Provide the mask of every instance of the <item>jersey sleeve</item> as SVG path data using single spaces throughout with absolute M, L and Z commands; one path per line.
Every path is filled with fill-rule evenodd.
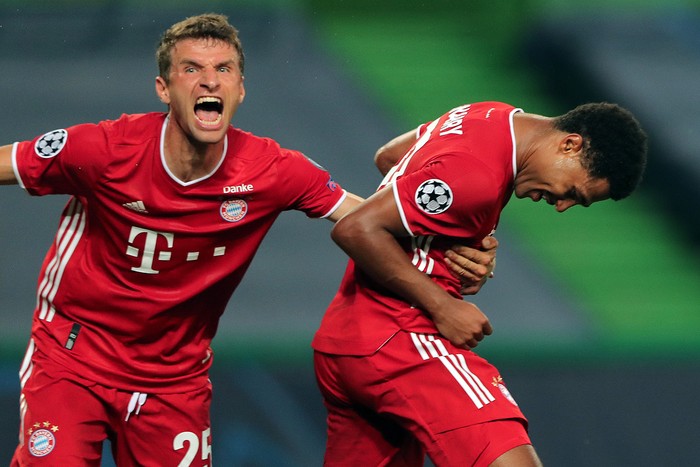
M 420 125 L 416 128 L 415 133 L 416 140 L 418 140 L 428 129 L 432 121 L 430 121 Z
M 467 165 L 462 157 L 446 155 L 419 170 L 398 179 L 392 187 L 396 203 L 406 230 L 411 236 L 438 235 L 456 237 L 469 237 L 481 235 L 485 222 L 493 212 L 494 205 L 498 202 L 497 184 L 489 170 L 479 164 Z
M 79 195 L 88 192 L 99 177 L 108 161 L 104 155 L 107 137 L 104 129 L 101 125 L 89 124 L 83 124 L 63 129 L 54 130 L 29 141 L 15 143 L 13 147 L 13 165 L 20 185 L 32 195 L 61 194 Z
M 334 212 L 346 197 L 346 193 L 338 183 L 334 181 L 329 172 L 308 157 L 297 151 L 283 149 L 279 170 L 281 185 L 290 200 L 287 209 L 295 209 L 305 212 L 308 217 L 317 218 L 326 218 Z

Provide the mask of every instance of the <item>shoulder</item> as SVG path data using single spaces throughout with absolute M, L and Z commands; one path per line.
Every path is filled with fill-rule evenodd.
M 470 104 L 472 111 L 477 114 L 486 116 L 486 115 L 490 116 L 500 114 L 508 114 L 517 108 L 512 105 L 507 103 L 495 101 L 483 101 L 471 104 Z
M 250 132 L 246 131 L 230 126 L 227 134 L 229 142 L 228 152 L 235 154 L 235 158 L 259 160 L 262 157 L 275 157 L 280 155 L 283 151 L 280 145 L 276 141 L 271 138 L 258 136 Z
M 512 113 L 521 111 L 521 110 L 509 104 L 495 101 L 485 101 L 461 105 L 452 109 L 443 115 L 442 119 L 449 123 L 456 120 L 469 120 L 470 124 L 472 125 L 479 121 L 491 124 L 498 122 L 507 122 Z
M 451 181 L 456 185 L 458 184 L 471 191 L 487 192 L 491 192 L 494 186 L 501 183 L 500 177 L 493 165 L 486 161 L 468 154 L 457 152 L 444 154 L 432 160 L 426 165 L 430 173 L 440 174 L 444 178 Z
M 97 125 L 104 131 L 108 138 L 116 144 L 132 145 L 143 144 L 146 140 L 156 139 L 160 137 L 167 114 L 153 112 L 155 113 L 133 114 L 124 114 L 115 120 L 104 120 Z
M 166 115 L 161 113 L 151 113 L 149 114 L 125 114 L 114 120 L 104 120 L 97 123 L 84 123 L 67 128 L 67 132 L 71 141 L 82 147 L 87 146 L 96 151 L 100 148 L 105 148 L 117 146 L 142 146 L 150 140 L 159 139 L 162 130 Z
M 316 166 L 321 167 L 299 151 L 283 147 L 275 140 L 271 138 L 254 135 L 255 134 L 231 126 L 228 131 L 229 145 L 227 152 L 231 154 L 237 159 L 252 160 L 261 164 L 265 161 L 278 164 L 302 162 L 305 164 L 310 163 Z

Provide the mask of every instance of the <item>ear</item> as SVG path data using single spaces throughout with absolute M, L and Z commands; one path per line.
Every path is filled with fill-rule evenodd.
M 583 147 L 583 138 L 580 134 L 572 133 L 573 134 L 568 134 L 561 140 L 559 148 L 563 154 L 575 154 L 581 151 Z
M 168 86 L 164 79 L 160 76 L 156 76 L 155 89 L 157 94 L 159 98 L 164 104 L 169 105 L 170 103 L 169 91 Z
M 244 100 L 246 92 L 245 90 L 244 83 L 244 78 L 245 77 L 241 76 L 240 92 L 239 99 L 239 104 L 241 104 Z

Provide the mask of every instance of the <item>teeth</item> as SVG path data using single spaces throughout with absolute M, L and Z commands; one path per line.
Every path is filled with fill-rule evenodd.
M 208 102 L 212 102 L 219 103 L 222 101 L 218 98 L 214 97 L 200 97 L 197 101 L 196 103 L 198 104 L 202 104 Z
M 220 113 L 217 118 L 215 120 L 211 121 L 206 121 L 202 120 L 195 116 L 195 117 L 197 120 L 199 122 L 204 125 L 214 125 L 218 124 L 221 120 L 222 119 L 222 115 Z
M 223 108 L 222 100 L 220 98 L 211 96 L 204 96 L 196 99 L 195 110 L 195 117 L 199 123 L 205 126 L 216 126 L 221 122 L 222 118 L 221 112 Z M 201 119 L 196 115 L 200 111 L 206 112 L 201 116 L 206 116 L 206 120 Z M 211 120 L 209 118 L 214 116 L 214 112 L 218 113 L 215 119 Z

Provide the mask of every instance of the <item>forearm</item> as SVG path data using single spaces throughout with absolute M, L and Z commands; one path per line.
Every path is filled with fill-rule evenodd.
M 12 145 L 8 145 L 0 147 L 0 185 L 12 184 L 16 184 L 17 182 L 12 164 Z
M 399 244 L 394 234 L 388 230 L 359 222 L 351 218 L 349 222 L 339 221 L 334 227 L 331 234 L 333 239 L 355 262 L 358 267 L 372 278 L 376 283 L 398 295 L 407 302 L 425 311 L 434 318 L 438 317 L 448 303 L 456 298 L 451 296 L 425 274 L 414 267 L 409 258 Z
M 435 324 L 439 332 L 455 345 L 462 347 L 475 347 L 482 338 L 493 331 L 487 317 L 474 305 L 450 294 L 412 264 L 410 258 L 402 248 L 397 238 L 408 235 L 393 197 L 393 188 L 390 186 L 379 191 L 358 206 L 337 222 L 331 233 L 333 239 L 374 282 L 396 294 L 410 304 L 426 312 Z

